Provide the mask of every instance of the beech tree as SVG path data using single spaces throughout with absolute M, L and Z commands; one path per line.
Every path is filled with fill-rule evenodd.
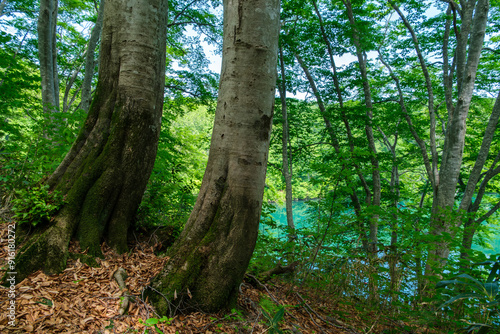
M 47 112 L 50 110 L 55 111 L 59 108 L 59 83 L 57 65 L 56 32 L 57 22 L 58 0 L 42 0 L 40 3 L 40 8 L 37 27 L 38 27 L 38 45 L 40 68 L 40 74 L 42 81 L 42 100 L 44 111 Z
M 427 154 L 427 147 L 415 130 L 410 116 L 402 105 L 404 115 L 415 139 L 420 148 L 427 174 L 433 189 L 433 197 L 431 219 L 429 232 L 434 238 L 429 253 L 426 269 L 426 275 L 431 276 L 439 272 L 447 261 L 450 251 L 450 242 L 465 219 L 460 217 L 464 212 L 472 212 L 473 207 L 472 196 L 478 191 L 477 186 L 486 161 L 495 128 L 499 118 L 494 111 L 488 125 L 489 130 L 485 134 L 480 153 L 468 181 L 464 195 L 460 202 L 459 208 L 462 212 L 455 210 L 456 192 L 462 167 L 464 147 L 467 128 L 466 123 L 474 90 L 474 86 L 485 36 L 489 7 L 489 0 L 464 1 L 459 4 L 449 3 L 448 14 L 460 15 L 462 20 L 459 31 L 453 21 L 456 41 L 452 66 L 449 59 L 450 39 L 452 21 L 451 17 L 446 21 L 442 48 L 443 60 L 443 81 L 447 118 L 443 123 L 444 141 L 441 157 L 438 157 L 438 146 L 436 138 L 437 112 L 434 100 L 435 93 L 427 63 L 421 50 L 419 41 L 415 32 L 404 14 L 394 2 L 389 0 L 390 4 L 401 18 L 411 37 L 421 68 L 428 94 L 428 109 L 430 124 L 430 135 L 429 148 L 431 152 L 431 160 Z M 475 203 L 478 207 L 481 200 L 481 195 Z M 490 169 L 494 170 L 496 161 Z M 487 183 L 489 178 L 482 181 Z M 456 75 L 456 81 L 452 80 Z
M 196 203 L 183 231 L 168 253 L 170 259 L 160 274 L 153 279 L 146 293 L 159 314 L 173 314 L 179 307 L 198 308 L 207 311 L 215 311 L 235 305 L 239 287 L 252 255 L 257 238 L 265 179 L 275 92 L 280 11 L 279 0 L 224 0 L 224 26 L 223 57 L 217 106 L 207 166 Z
M 52 191 L 60 191 L 66 200 L 63 206 L 45 229 L 39 229 L 19 252 L 16 260 L 17 280 L 21 280 L 34 270 L 41 269 L 50 274 L 57 273 L 65 268 L 69 241 L 75 234 L 82 249 L 87 249 L 92 256 L 101 255 L 100 246 L 103 239 L 113 248 L 120 253 L 127 250 L 127 231 L 142 198 L 155 159 L 161 120 L 165 72 L 167 12 L 167 0 L 133 0 L 126 3 L 118 0 L 108 0 L 105 5 L 100 56 L 100 69 L 97 89 L 86 120 L 72 148 L 56 170 L 46 181 Z

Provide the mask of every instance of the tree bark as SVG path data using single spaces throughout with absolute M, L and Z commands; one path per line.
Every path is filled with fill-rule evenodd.
M 354 16 L 352 6 L 350 0 L 343 0 L 347 13 L 348 18 L 352 29 L 352 41 L 355 46 L 363 87 L 363 91 L 365 100 L 366 112 L 366 120 L 365 131 L 371 156 L 370 157 L 372 168 L 372 180 L 373 184 L 371 205 L 380 208 L 381 198 L 381 181 L 380 170 L 372 124 L 373 114 L 373 107 L 370 84 L 369 83 L 366 65 L 367 63 L 366 54 L 362 48 L 361 41 Z M 378 254 L 378 226 L 379 214 L 375 213 L 371 215 L 369 222 L 369 238 L 370 242 L 368 250 L 368 256 L 375 272 L 376 270 L 375 260 Z M 375 300 L 378 299 L 378 285 L 376 277 L 378 273 L 374 272 L 370 277 L 370 297 Z
M 0 1 L 0 17 L 4 15 L 4 10 L 6 5 L 8 1 L 7 0 L 4 0 Z
M 70 151 L 56 170 L 47 181 L 52 191 L 61 191 L 67 201 L 47 229 L 36 233 L 21 250 L 16 260 L 17 278 L 21 280 L 34 270 L 41 269 L 50 274 L 57 273 L 65 268 L 69 241 L 72 236 L 76 235 L 82 249 L 88 249 L 90 255 L 101 255 L 100 246 L 103 239 L 118 252 L 127 251 L 127 230 L 139 205 L 155 160 L 161 120 L 165 67 L 167 0 L 129 0 L 126 4 L 119 0 L 109 0 L 106 4 L 101 53 L 101 67 L 96 96 L 84 125 Z
M 84 79 L 82 85 L 81 100 L 79 108 L 85 111 L 88 111 L 90 105 L 91 99 L 91 86 L 96 64 L 95 57 L 95 50 L 101 35 L 103 20 L 103 16 L 106 0 L 100 0 L 97 19 L 95 24 L 92 30 L 90 38 L 87 46 L 87 50 L 85 58 L 85 72 Z
M 199 309 L 211 312 L 234 307 L 239 287 L 252 255 L 257 238 L 265 179 L 274 101 L 280 12 L 279 0 L 224 0 L 224 36 L 222 69 L 217 107 L 207 166 L 197 201 L 183 231 L 168 253 L 171 258 L 161 273 L 153 279 L 147 295 L 159 314 L 171 314 L 180 309 Z
M 479 0 L 476 6 L 473 25 L 465 70 L 461 84 L 457 105 L 451 118 L 451 124 L 448 124 L 445 140 L 445 145 L 439 175 L 439 181 L 433 202 L 431 217 L 431 224 L 429 232 L 437 240 L 429 252 L 428 262 L 426 266 L 426 276 L 431 276 L 440 271 L 449 256 L 450 248 L 446 235 L 456 235 L 452 229 L 458 225 L 449 214 L 453 214 L 453 208 L 455 200 L 455 193 L 462 162 L 466 131 L 466 121 L 473 93 L 476 74 L 484 39 L 489 6 L 489 0 Z
M 58 0 L 40 0 L 40 8 L 37 26 L 38 32 L 38 45 L 42 91 L 42 100 L 44 112 L 56 112 L 59 108 L 59 83 L 57 65 L 56 32 L 57 22 Z
M 284 60 L 282 48 L 280 44 L 279 51 L 279 58 L 282 82 L 278 87 L 281 102 L 283 123 L 282 146 L 282 173 L 285 180 L 285 200 L 287 223 L 290 230 L 289 239 L 292 240 L 295 238 L 295 226 L 293 218 L 293 211 L 292 207 L 293 201 L 292 184 L 291 163 L 288 158 L 289 156 L 288 146 L 289 140 L 289 130 L 288 115 L 286 95 L 286 77 Z

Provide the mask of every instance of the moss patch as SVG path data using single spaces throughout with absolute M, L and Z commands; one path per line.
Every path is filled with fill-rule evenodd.
M 73 253 L 69 253 L 69 259 L 77 260 L 79 259 L 81 263 L 87 264 L 88 266 L 93 267 L 100 267 L 100 266 L 97 262 L 95 257 L 85 254 Z

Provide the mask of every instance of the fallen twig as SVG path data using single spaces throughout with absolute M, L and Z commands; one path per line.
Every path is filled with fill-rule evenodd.
M 287 273 L 291 273 L 295 271 L 296 266 L 301 262 L 297 261 L 296 261 L 286 266 L 282 266 L 280 262 L 273 268 L 262 273 L 258 275 L 260 280 L 265 283 L 266 282 L 270 280 L 273 276 Z
M 307 308 L 306 312 L 308 308 L 313 314 L 314 312 L 315 316 L 327 324 L 334 327 L 341 329 L 348 330 L 352 333 L 355 334 L 360 334 L 357 332 L 352 328 L 346 324 L 338 320 L 334 319 L 331 320 L 335 323 L 333 323 L 327 320 L 322 317 L 307 304 L 301 295 L 297 292 L 295 292 L 296 295 Z M 311 318 L 312 320 L 312 315 Z

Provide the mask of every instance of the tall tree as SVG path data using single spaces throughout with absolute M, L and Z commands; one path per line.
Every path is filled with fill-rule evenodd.
M 408 20 L 394 1 L 387 1 L 395 10 L 401 18 L 411 36 L 425 80 L 429 98 L 428 106 L 430 121 L 430 147 L 432 155 L 431 164 L 427 156 L 425 145 L 414 130 L 412 132 L 421 149 L 428 176 L 433 188 L 433 199 L 430 230 L 430 234 L 435 237 L 430 250 L 426 270 L 426 275 L 431 276 L 440 271 L 446 262 L 450 253 L 450 238 L 457 234 L 456 228 L 462 224 L 462 219 L 457 218 L 457 213 L 454 209 L 456 199 L 456 192 L 463 160 L 463 154 L 467 129 L 466 122 L 472 99 L 478 66 L 486 31 L 489 7 L 489 0 L 479 0 L 461 1 L 460 6 L 450 1 L 448 13 L 452 12 L 460 14 L 462 20 L 459 32 L 455 25 L 456 45 L 452 66 L 449 65 L 449 40 L 451 21 L 447 20 L 443 42 L 443 82 L 445 93 L 445 98 L 448 115 L 445 126 L 444 143 L 439 170 L 438 166 L 438 149 L 436 141 L 436 112 L 434 104 L 434 91 L 427 65 L 416 34 Z M 461 210 L 466 210 L 472 205 L 471 200 L 479 179 L 479 175 L 486 160 L 485 156 L 486 152 L 479 156 L 477 164 L 467 186 L 467 190 L 460 206 Z M 493 137 L 485 136 L 487 149 Z M 456 102 L 451 98 L 454 87 L 456 91 Z M 409 126 L 413 128 L 410 117 L 405 113 Z M 497 118 L 490 126 L 496 127 Z M 451 79 L 456 75 L 456 83 Z
M 282 119 L 283 123 L 282 138 L 282 174 L 285 181 L 285 201 L 287 222 L 290 232 L 289 237 L 291 241 L 295 236 L 295 226 L 293 218 L 293 211 L 292 204 L 293 200 L 292 183 L 292 165 L 289 159 L 289 132 L 288 111 L 288 107 L 286 97 L 286 76 L 282 45 L 279 46 L 279 60 L 281 76 L 281 81 L 278 87 L 279 94 L 281 102 Z
M 34 270 L 41 269 L 48 273 L 56 273 L 65 268 L 70 238 L 76 234 L 82 249 L 88 249 L 90 254 L 99 256 L 101 240 L 105 239 L 109 245 L 119 252 L 127 251 L 127 231 L 142 198 L 155 158 L 160 128 L 164 89 L 167 15 L 167 0 L 132 0 L 126 3 L 119 0 L 108 0 L 105 7 L 100 57 L 99 79 L 95 97 L 86 120 L 74 145 L 56 170 L 46 181 L 52 191 L 60 191 L 67 201 L 47 228 L 36 233 L 19 252 L 16 262 L 17 279 L 21 280 Z
M 95 57 L 95 50 L 101 35 L 103 21 L 103 17 L 105 2 L 105 0 L 101 0 L 99 4 L 98 14 L 97 19 L 95 25 L 92 30 L 88 44 L 85 56 L 85 74 L 84 79 L 82 84 L 81 95 L 81 100 L 79 108 L 88 111 L 90 105 L 91 99 L 91 87 L 92 79 L 94 75 L 94 69 L 96 64 Z
M 275 91 L 280 11 L 279 0 L 224 0 L 224 33 L 222 66 L 219 93 L 207 167 L 196 203 L 183 231 L 176 242 L 169 250 L 170 259 L 160 274 L 153 279 L 147 294 L 159 314 L 174 313 L 179 307 L 200 308 L 206 311 L 214 311 L 233 306 L 236 302 L 238 289 L 253 252 L 257 238 L 264 187 Z
M 37 28 L 38 26 L 38 47 L 40 67 L 40 73 L 42 81 L 42 99 L 43 107 L 45 112 L 52 111 L 57 111 L 59 107 L 59 82 L 57 66 L 56 30 L 57 24 L 58 0 L 41 0 Z

